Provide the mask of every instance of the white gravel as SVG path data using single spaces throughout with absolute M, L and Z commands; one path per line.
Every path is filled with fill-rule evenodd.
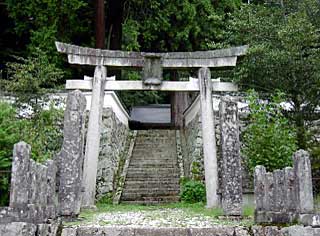
M 120 226 L 143 227 L 180 227 L 209 228 L 216 225 L 221 225 L 222 221 L 216 218 L 211 217 L 202 215 L 190 214 L 180 209 L 158 209 L 156 210 L 145 210 L 139 211 L 119 212 L 101 213 L 94 216 L 93 220 L 89 225 L 97 225 Z M 232 220 L 228 222 L 223 222 L 223 224 L 232 224 Z M 234 225 L 237 222 L 233 222 Z

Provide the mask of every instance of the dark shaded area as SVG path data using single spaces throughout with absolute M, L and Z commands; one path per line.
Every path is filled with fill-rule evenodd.
M 167 129 L 172 127 L 171 122 L 171 105 L 169 104 L 161 104 L 161 105 L 133 106 L 130 113 L 130 118 L 129 125 L 130 129 L 136 130 L 147 129 Z

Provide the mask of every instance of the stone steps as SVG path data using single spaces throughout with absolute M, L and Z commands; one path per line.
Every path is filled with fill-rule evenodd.
M 179 183 L 180 173 L 177 162 L 175 132 L 174 130 L 141 130 L 138 131 L 136 140 L 127 174 L 125 183 L 121 198 L 121 202 L 129 203 L 150 204 L 156 204 L 166 202 L 175 202 L 179 200 L 179 193 L 180 187 Z
M 135 164 L 131 166 L 136 169 L 138 171 L 144 171 L 146 169 L 150 169 L 150 171 L 156 171 L 158 166 L 160 168 L 169 169 L 174 168 L 174 164 L 160 163 L 162 164 L 153 163 L 155 164 Z M 176 173 L 174 172 L 179 170 L 173 170 L 171 171 L 166 172 L 169 173 Z M 163 173 L 162 171 L 161 173 Z
M 178 191 L 176 190 L 180 188 L 179 184 L 175 184 L 153 185 L 147 184 L 145 185 L 127 185 L 126 187 L 127 189 L 123 192 L 128 193 L 135 193 L 139 191 L 142 192 L 153 192 L 170 191 Z
M 151 181 L 146 182 L 142 181 L 129 181 L 131 180 L 127 181 L 125 186 L 128 188 L 126 191 L 133 189 L 144 189 L 148 188 L 152 189 L 159 188 L 165 188 L 169 189 L 170 188 L 177 189 L 180 187 L 178 181 L 174 182 L 168 182 L 170 181 L 164 182 L 160 181 L 156 182 L 157 181 L 149 182 Z
M 144 178 L 145 183 L 146 183 L 148 179 L 152 179 L 167 178 L 173 178 L 171 179 L 177 178 L 177 179 L 179 178 L 179 174 L 177 173 L 168 173 L 150 172 L 151 173 L 142 172 L 140 173 L 136 172 L 134 173 L 127 173 L 127 177 L 128 179 L 133 178 L 131 179 L 138 178 Z
M 122 195 L 122 199 L 123 198 L 127 201 L 141 200 L 154 199 L 158 199 L 170 196 L 173 196 L 179 198 L 179 191 L 154 191 L 156 192 L 142 193 L 128 193 L 124 192 Z
M 137 170 L 145 169 L 145 168 L 149 169 L 156 170 L 159 168 L 168 169 L 168 172 L 177 171 L 179 171 L 176 169 L 176 165 L 175 163 L 161 162 L 155 161 L 153 161 L 143 163 L 139 162 L 136 162 L 131 164 L 132 168 L 133 168 Z
M 171 179 L 173 178 L 168 178 L 170 176 L 159 176 L 149 177 L 147 182 L 145 177 L 144 176 L 140 177 L 138 176 L 128 177 L 127 175 L 126 180 L 126 182 L 131 181 L 140 181 L 144 183 L 142 184 L 147 184 L 149 182 L 156 181 L 170 181 L 175 182 Z M 179 178 L 175 177 L 174 178 L 177 179 L 176 182 L 179 182 Z

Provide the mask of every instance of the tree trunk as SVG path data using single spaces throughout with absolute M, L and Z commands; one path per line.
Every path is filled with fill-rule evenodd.
M 188 105 L 188 93 L 186 92 L 175 92 L 171 93 L 171 122 L 173 127 L 178 128 L 182 128 L 183 126 L 183 113 L 187 107 Z M 172 80 L 177 81 L 179 80 L 177 72 L 170 72 Z
M 96 0 L 95 5 L 95 22 L 96 40 L 96 48 L 105 48 L 105 13 L 104 0 Z
M 108 43 L 107 48 L 111 50 L 121 50 L 122 42 L 122 26 L 123 20 L 124 4 L 124 0 L 110 0 L 109 2 L 108 0 L 107 18 L 106 27 L 108 40 L 107 45 Z M 108 70 L 108 76 L 113 76 L 115 75 L 119 80 L 121 76 L 121 70 L 115 70 L 112 69 Z

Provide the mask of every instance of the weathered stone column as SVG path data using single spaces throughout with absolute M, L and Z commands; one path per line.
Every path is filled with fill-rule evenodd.
M 286 167 L 284 170 L 285 176 L 284 182 L 285 180 L 284 186 L 285 184 L 284 188 L 286 196 L 285 199 L 285 209 L 286 209 L 290 212 L 296 212 L 297 206 L 297 202 L 295 190 L 295 181 L 294 172 L 292 167 Z
M 87 208 L 93 207 L 95 203 L 96 182 L 97 172 L 97 167 L 99 154 L 100 138 L 100 128 L 102 120 L 102 113 L 104 94 L 104 88 L 106 77 L 106 68 L 103 66 L 96 66 L 92 83 L 92 92 L 91 105 L 89 117 L 87 136 L 86 141 L 85 158 L 84 163 L 83 184 L 84 192 L 82 202 L 82 207 Z
M 207 208 L 218 207 L 219 203 L 217 192 L 218 188 L 218 175 L 217 164 L 216 145 L 214 123 L 214 118 L 212 98 L 212 85 L 211 76 L 209 68 L 201 68 L 198 75 L 199 79 L 200 94 L 201 116 L 202 124 L 203 146 L 204 157 L 205 177 Z
M 222 202 L 222 206 L 225 215 L 242 215 L 242 176 L 240 152 L 239 127 L 238 110 L 237 103 L 231 100 L 231 98 L 223 97 L 220 103 L 220 116 L 221 138 L 222 169 L 221 171 L 222 183 L 222 188 L 221 190 L 222 194 L 221 198 Z
M 29 203 L 29 192 L 33 190 L 30 189 L 30 180 L 27 178 L 30 164 L 30 160 L 31 146 L 24 142 L 20 142 L 14 145 L 13 153 L 12 172 L 11 180 L 10 199 L 10 207 L 19 207 L 24 206 Z
M 273 199 L 274 197 L 274 205 L 272 211 L 278 212 L 285 211 L 284 205 L 285 206 L 286 193 L 284 189 L 284 180 L 285 182 L 284 170 L 282 170 L 276 169 L 278 170 L 274 170 L 273 174 L 274 190 Z
M 261 211 L 265 210 L 264 208 L 264 204 L 265 186 L 265 182 L 266 170 L 264 166 L 259 165 L 255 167 L 254 178 L 254 191 L 255 207 L 256 211 Z
M 77 91 L 70 92 L 67 99 L 67 103 L 64 118 L 64 137 L 62 149 L 56 158 L 58 163 L 58 177 L 59 192 L 58 196 L 59 202 L 59 214 L 63 216 L 75 216 L 80 213 L 82 186 L 82 172 L 84 156 L 83 158 L 84 142 L 84 131 L 85 117 L 86 101 L 85 97 L 80 91 L 76 90 Z
M 274 182 L 273 173 L 271 172 L 267 172 L 265 176 L 265 187 L 264 204 L 264 210 L 267 211 L 271 211 L 273 210 L 275 205 L 274 200 Z
M 294 165 L 294 173 L 296 182 L 298 206 L 299 213 L 312 213 L 314 209 L 313 195 L 312 186 L 312 181 L 311 166 L 308 152 L 303 150 L 298 150 L 298 151 L 294 153 L 293 157 Z

